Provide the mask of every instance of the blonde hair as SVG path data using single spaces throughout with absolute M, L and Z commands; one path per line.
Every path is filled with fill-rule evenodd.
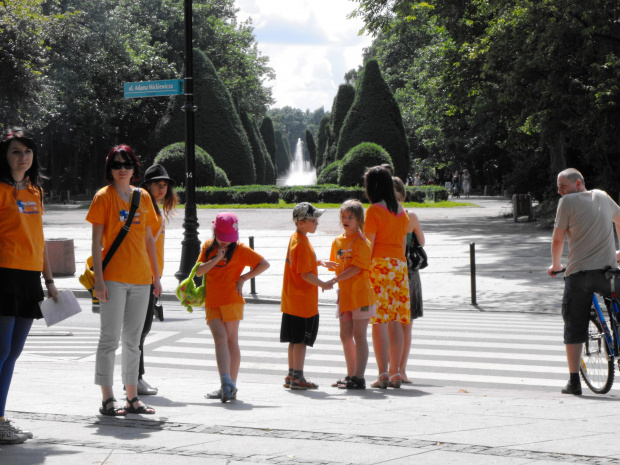
M 393 177 L 392 180 L 393 180 L 395 193 L 397 197 L 400 197 L 400 202 L 404 202 L 406 199 L 406 189 L 404 184 L 402 180 L 398 177 Z
M 359 230 L 363 232 L 364 228 L 364 208 L 361 202 L 357 200 L 347 200 L 341 205 L 339 213 L 341 226 L 342 226 L 342 214 L 346 211 L 350 211 L 353 215 L 357 221 Z

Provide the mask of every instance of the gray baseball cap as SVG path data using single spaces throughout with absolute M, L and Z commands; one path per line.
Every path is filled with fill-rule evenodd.
M 293 214 L 293 219 L 295 222 L 300 220 L 307 219 L 315 219 L 320 217 L 326 210 L 317 209 L 311 204 L 307 202 L 303 202 L 298 204 L 294 207 Z

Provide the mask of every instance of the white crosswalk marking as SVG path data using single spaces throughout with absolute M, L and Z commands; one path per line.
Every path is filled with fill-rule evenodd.
M 516 313 L 485 313 L 462 311 L 448 311 L 430 308 L 425 310 L 425 316 L 413 322 L 413 343 L 407 372 L 416 385 L 432 384 L 438 385 L 475 386 L 554 389 L 563 386 L 568 376 L 562 336 L 563 323 L 559 315 Z M 246 305 L 244 321 L 240 325 L 239 338 L 242 356 L 240 372 L 276 375 L 284 374 L 287 369 L 287 345 L 279 343 L 279 335 L 281 315 L 275 307 L 266 311 L 264 306 Z M 190 331 L 152 331 L 147 340 L 147 365 L 166 366 L 217 372 L 213 339 L 203 320 Z M 304 372 L 310 377 L 336 379 L 345 375 L 345 365 L 339 334 L 339 326 L 332 307 L 322 307 L 318 338 L 313 348 L 308 348 Z M 98 339 L 98 328 L 59 327 L 54 330 L 54 336 L 28 338 L 24 352 L 66 359 L 93 361 Z M 369 382 L 376 376 L 377 368 L 372 350 L 371 328 L 369 326 L 368 339 L 371 350 L 366 377 Z

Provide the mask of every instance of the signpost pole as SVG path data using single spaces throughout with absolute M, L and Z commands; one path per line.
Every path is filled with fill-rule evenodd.
M 181 108 L 185 113 L 186 128 L 185 135 L 186 181 L 185 188 L 185 214 L 183 226 L 184 230 L 184 238 L 182 242 L 182 250 L 179 270 L 175 273 L 175 277 L 180 281 L 188 276 L 199 254 L 200 248 L 200 242 L 198 238 L 198 224 L 195 200 L 195 148 L 194 115 L 197 108 L 194 104 L 193 97 L 193 57 L 192 34 L 192 0 L 184 0 L 185 30 L 185 105 Z

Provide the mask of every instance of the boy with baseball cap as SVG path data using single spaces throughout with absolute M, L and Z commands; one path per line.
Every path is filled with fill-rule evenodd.
M 290 238 L 285 265 L 281 304 L 282 317 L 280 342 L 288 343 L 288 353 L 289 371 L 285 379 L 284 387 L 297 390 L 315 389 L 319 386 L 305 379 L 303 372 L 306 350 L 306 346 L 312 347 L 316 339 L 319 324 L 318 303 L 318 287 L 324 289 L 331 289 L 333 285 L 331 281 L 323 281 L 318 278 L 318 265 L 326 266 L 322 260 L 317 261 L 315 252 L 307 237 L 307 233 L 315 233 L 318 226 L 318 219 L 325 211 L 319 210 L 306 201 L 295 206 L 293 213 L 293 220 L 297 229 Z

